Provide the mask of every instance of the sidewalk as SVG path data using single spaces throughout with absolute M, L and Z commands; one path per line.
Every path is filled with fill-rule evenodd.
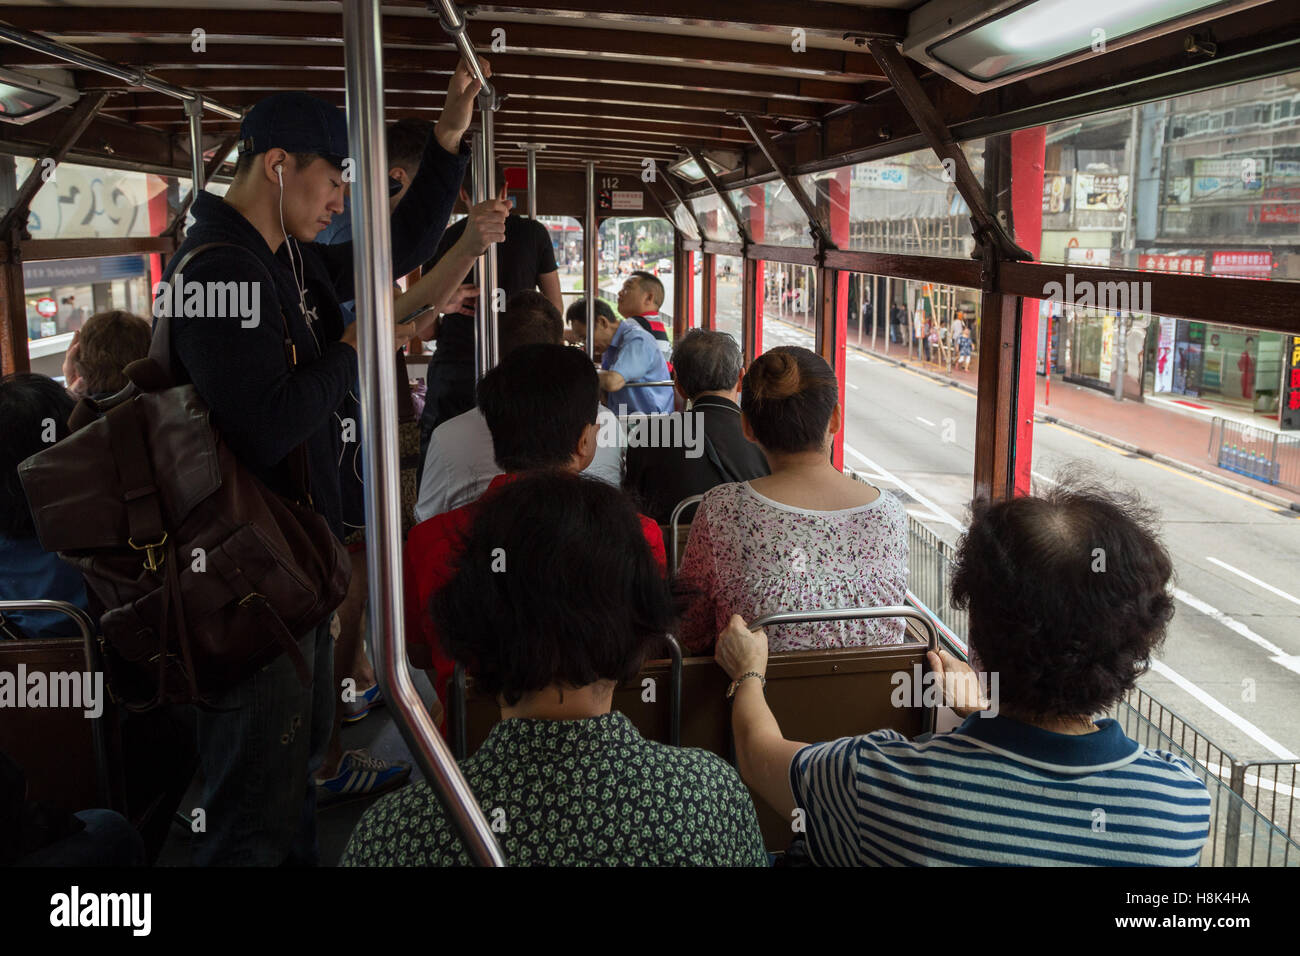
M 1053 376 L 1049 406 L 1046 402 L 1046 378 L 1036 377 L 1035 422 L 1055 423 L 1136 454 L 1141 455 L 1271 503 L 1300 513 L 1300 495 L 1217 467 L 1209 458 L 1210 422 L 1203 410 L 1182 409 L 1172 401 L 1120 402 L 1097 390 L 1064 382 L 1057 376 Z M 906 346 L 890 345 L 889 354 L 882 352 L 883 340 L 873 352 L 864 336 L 864 345 L 855 349 L 955 386 L 974 394 L 976 390 L 976 361 L 968 373 L 956 369 L 950 374 L 943 366 L 907 357 Z

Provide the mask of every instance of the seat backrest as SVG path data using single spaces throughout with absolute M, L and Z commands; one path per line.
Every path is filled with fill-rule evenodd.
M 80 708 L 45 706 L 17 706 L 6 700 L 0 724 L 0 748 L 25 772 L 30 800 L 49 801 L 71 812 L 106 805 L 99 790 L 93 722 Z M 25 699 L 34 677 L 45 682 L 47 703 L 52 674 L 75 674 L 78 682 L 86 668 L 84 645 L 79 638 L 0 641 L 0 680 L 11 681 L 14 692 Z
M 86 612 L 66 602 L 42 599 L 27 601 L 0 601 L 0 613 L 19 610 L 63 613 L 74 621 L 83 634 L 76 638 L 0 640 L 0 678 L 16 696 L 13 701 L 6 701 L 0 721 L 0 747 L 25 773 L 29 799 L 48 801 L 72 812 L 91 808 L 126 809 L 117 725 L 118 713 L 110 697 L 92 632 L 93 625 Z M 86 699 L 85 677 L 89 674 L 97 708 Z M 35 690 L 44 682 L 43 706 L 33 706 Z M 71 698 L 81 706 L 66 706 Z M 98 716 L 86 716 L 98 708 Z M 15 706 L 21 696 L 23 706 Z

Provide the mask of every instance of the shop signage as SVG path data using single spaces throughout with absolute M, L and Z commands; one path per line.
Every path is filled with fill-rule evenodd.
M 1049 174 L 1044 177 L 1042 212 L 1046 214 L 1056 214 L 1069 211 L 1070 193 L 1068 176 L 1057 174 Z
M 1192 198 L 1231 198 L 1259 192 L 1262 188 L 1264 175 L 1268 168 L 1268 159 L 1263 157 L 1243 157 L 1230 159 L 1198 159 L 1193 162 Z
M 58 313 L 58 306 L 54 298 L 47 296 L 37 300 L 35 307 L 38 314 L 46 318 L 52 318 Z
M 1273 259 L 1271 251 L 1214 251 L 1212 255 L 1212 263 L 1211 270 L 1213 274 L 1246 278 L 1266 279 L 1271 276 L 1273 269 Z
M 27 262 L 23 264 L 24 287 L 31 289 L 65 285 L 84 285 L 146 275 L 146 256 L 138 255 L 128 255 L 74 259 L 50 260 Z
M 1283 367 L 1284 372 L 1279 421 L 1281 429 L 1292 430 L 1300 430 L 1300 337 L 1292 337 L 1289 341 L 1289 348 L 1284 357 Z
M 1129 177 L 1126 175 L 1075 173 L 1075 206 L 1077 210 L 1098 211 L 1119 211 L 1125 208 L 1128 192 Z
M 1190 274 L 1203 274 L 1205 270 L 1205 256 L 1197 256 L 1170 254 L 1141 254 L 1139 258 L 1138 269 L 1144 271 L 1166 272 Z
M 1172 392 L 1173 382 L 1174 351 L 1177 319 L 1162 317 L 1159 320 L 1159 333 L 1155 369 L 1155 392 Z
M 909 171 L 907 165 L 877 163 L 869 163 L 854 165 L 851 180 L 867 188 L 901 190 L 908 189 Z

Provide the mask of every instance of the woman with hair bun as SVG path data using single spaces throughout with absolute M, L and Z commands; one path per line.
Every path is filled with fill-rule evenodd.
M 830 460 L 831 441 L 843 422 L 834 370 L 819 356 L 804 348 L 779 346 L 756 359 L 742 381 L 741 411 L 744 436 L 761 447 L 771 467 L 771 476 L 716 487 L 707 493 L 696 512 L 677 584 L 691 598 L 682 625 L 683 643 L 695 653 L 708 653 L 734 613 L 748 620 L 774 611 L 902 604 L 906 595 L 907 555 L 906 510 L 895 496 L 843 475 Z M 816 623 L 767 627 L 771 651 L 902 643 L 905 626 L 900 619 Z

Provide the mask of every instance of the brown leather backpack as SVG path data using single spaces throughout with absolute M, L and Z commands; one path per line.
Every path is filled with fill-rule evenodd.
M 345 597 L 350 571 L 346 550 L 310 505 L 302 446 L 289 457 L 303 495 L 297 502 L 272 492 L 240 463 L 210 424 L 209 410 L 193 385 L 174 386 L 170 365 L 170 318 L 159 317 L 149 356 L 126 368 L 131 385 L 110 399 L 81 402 L 71 419 L 72 435 L 22 463 L 19 470 L 42 546 L 78 567 L 98 608 L 107 680 L 114 699 L 131 709 L 144 710 L 174 702 L 211 707 L 213 698 L 244 680 L 283 653 L 290 654 L 304 688 L 312 678 L 296 640 L 323 622 Z M 296 365 L 287 323 L 282 315 L 288 361 Z M 174 275 L 195 255 L 222 242 L 198 246 L 183 258 Z

